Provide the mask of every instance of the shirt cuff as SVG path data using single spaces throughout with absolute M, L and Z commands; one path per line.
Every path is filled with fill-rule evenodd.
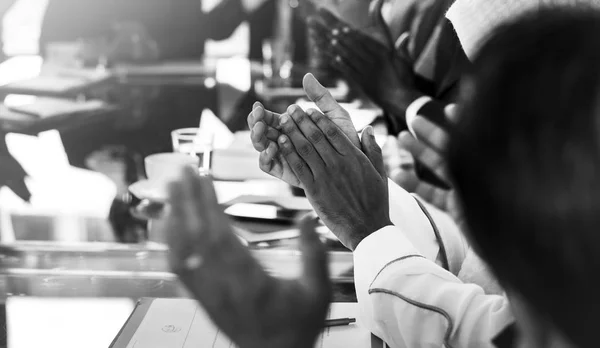
M 412 129 L 412 124 L 418 113 L 426 104 L 433 100 L 430 96 L 423 96 L 418 98 L 411 103 L 406 110 L 405 117 L 406 122 L 409 130 L 415 138 L 417 137 L 415 132 L 413 128 Z
M 368 236 L 360 242 L 354 251 L 355 276 L 360 276 L 360 283 L 371 282 L 375 277 L 385 266 L 391 262 L 407 256 L 422 256 L 418 251 L 397 226 L 387 226 Z

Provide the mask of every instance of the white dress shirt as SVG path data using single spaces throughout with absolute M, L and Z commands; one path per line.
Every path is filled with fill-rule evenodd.
M 393 225 L 375 232 L 361 242 L 354 252 L 355 276 L 356 291 L 363 321 L 373 333 L 381 338 L 392 347 L 404 348 L 433 347 L 492 347 L 492 341 L 513 319 L 507 299 L 500 295 L 487 295 L 478 284 L 466 284 L 454 275 L 459 273 L 464 260 L 470 252 L 468 245 L 459 230 L 448 216 L 431 206 L 419 202 L 411 195 L 390 181 L 390 208 Z M 444 247 L 447 256 L 450 272 L 441 267 L 440 251 Z M 428 211 L 426 215 L 420 205 Z M 433 232 L 438 229 L 439 237 Z

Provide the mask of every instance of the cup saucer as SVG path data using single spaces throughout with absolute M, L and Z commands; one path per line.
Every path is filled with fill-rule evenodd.
M 156 181 L 145 179 L 134 183 L 129 186 L 129 192 L 139 199 L 162 203 L 167 200 L 167 194 L 165 186 Z

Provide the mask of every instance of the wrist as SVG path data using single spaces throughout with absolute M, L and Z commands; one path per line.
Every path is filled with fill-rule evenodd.
M 388 226 L 394 225 L 389 218 L 379 220 L 375 223 L 367 225 L 357 228 L 351 229 L 350 240 L 347 246 L 353 252 L 363 240 L 372 234 Z

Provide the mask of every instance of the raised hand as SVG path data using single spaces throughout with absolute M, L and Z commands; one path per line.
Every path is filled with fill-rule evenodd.
M 156 222 L 158 230 L 166 235 L 170 248 L 169 259 L 171 266 L 185 285 L 202 305 L 216 325 L 240 348 L 285 347 L 300 348 L 312 347 L 323 326 L 331 294 L 325 249 L 315 231 L 315 221 L 306 219 L 301 222 L 301 250 L 303 254 L 304 271 L 300 279 L 292 280 L 281 280 L 268 275 L 233 233 L 230 223 L 217 202 L 212 181 L 207 177 L 200 177 L 192 170 L 187 170 L 181 181 L 171 184 L 169 202 L 165 218 Z
M 267 110 L 258 102 L 253 106 L 253 110 L 248 117 L 248 125 L 251 132 L 251 138 L 254 148 L 261 153 L 259 161 L 260 168 L 265 172 L 275 177 L 280 179 L 293 186 L 302 187 L 302 185 L 287 162 L 285 157 L 281 156 L 277 142 L 278 138 L 281 134 L 279 120 L 282 116 L 278 114 Z M 304 77 L 303 85 L 305 92 L 310 100 L 312 100 L 322 112 L 334 122 L 357 148 L 361 147 L 360 141 L 358 135 L 348 112 L 338 104 L 327 89 L 320 84 L 312 74 L 308 74 Z
M 375 141 L 372 127 L 368 127 L 363 133 L 361 144 L 362 150 L 356 147 L 335 123 L 319 111 L 312 109 L 305 113 L 300 107 L 293 105 L 289 109 L 287 114 L 282 115 L 280 120 L 282 133 L 278 140 L 281 153 L 302 185 L 310 202 L 323 221 L 348 249 L 354 250 L 363 239 L 380 228 L 390 225 L 387 180 L 380 148 Z
M 410 152 L 416 160 L 436 174 L 438 177 L 451 185 L 452 181 L 448 174 L 446 164 L 445 155 L 449 138 L 448 132 L 432 122 L 421 116 L 418 116 L 409 124 L 414 132 L 414 135 L 407 131 L 403 132 L 399 135 L 399 139 L 400 147 Z M 460 210 L 457 203 L 453 189 L 447 190 L 437 187 L 419 179 L 413 170 L 411 175 L 406 174 L 398 176 L 396 182 L 406 190 L 417 194 L 430 203 L 447 212 L 458 222 L 462 221 Z M 455 105 L 451 105 L 446 108 L 445 113 L 448 120 L 453 124 L 457 122 L 457 114 Z
M 399 118 L 403 118 L 406 109 L 410 103 L 422 95 L 416 87 L 411 61 L 403 46 L 398 50 L 375 39 L 371 36 L 353 28 L 347 24 L 342 22 L 334 15 L 325 9 L 321 9 L 316 16 L 311 17 L 308 22 L 310 35 L 315 38 L 316 48 L 332 67 L 339 71 L 345 78 L 353 82 L 365 92 L 370 98 L 384 109 Z

